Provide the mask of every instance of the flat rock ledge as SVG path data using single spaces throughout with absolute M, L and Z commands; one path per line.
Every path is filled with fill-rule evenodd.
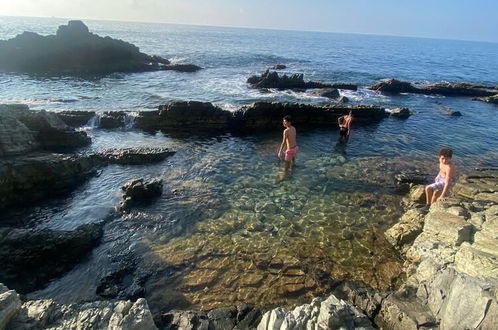
M 151 163 L 159 162 L 175 154 L 175 151 L 171 150 L 167 148 L 156 148 L 141 147 L 137 148 L 109 149 L 105 149 L 100 152 L 99 155 L 103 161 L 111 164 L 132 165 L 148 164 Z
M 32 32 L 25 32 L 9 40 L 0 40 L 0 71 L 9 72 L 55 74 L 105 74 L 115 72 L 140 72 L 160 70 L 173 70 L 183 72 L 194 72 L 202 68 L 192 64 L 171 64 L 168 60 L 158 56 L 150 56 L 140 52 L 138 47 L 127 42 L 109 37 L 102 37 L 89 32 L 88 28 L 82 21 L 74 20 L 65 25 L 61 25 L 58 29 L 56 35 L 42 36 Z
M 483 97 L 474 98 L 474 100 L 482 101 L 487 103 L 496 104 L 498 105 L 498 93 L 496 94 L 491 96 Z
M 419 87 L 413 86 L 410 82 L 402 81 L 395 79 L 388 79 L 379 82 L 369 87 L 369 89 L 378 91 L 382 93 L 388 94 L 411 93 L 431 95 L 457 96 L 480 97 L 489 97 L 498 94 L 498 90 L 496 86 L 488 86 L 474 85 L 466 83 L 440 83 Z
M 407 280 L 399 289 L 384 299 L 375 320 L 377 325 L 386 329 L 424 329 L 429 328 L 450 329 L 496 329 L 498 320 L 498 167 L 480 168 L 473 173 L 461 175 L 453 190 L 453 197 L 432 205 L 429 210 L 415 207 L 407 211 L 400 221 L 386 232 L 387 239 L 402 252 L 406 259 Z M 412 201 L 421 200 L 423 196 L 423 186 L 414 186 L 410 195 Z

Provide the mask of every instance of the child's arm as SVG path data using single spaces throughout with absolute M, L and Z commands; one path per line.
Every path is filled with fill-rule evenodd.
M 285 145 L 287 130 L 287 129 L 283 131 L 283 138 L 282 142 L 278 151 L 277 157 L 280 158 L 281 158 L 281 154 Z
M 453 166 L 450 166 L 447 171 L 446 176 L 445 184 L 440 196 L 437 199 L 437 201 L 444 199 L 451 183 L 452 179 L 454 175 L 454 170 Z

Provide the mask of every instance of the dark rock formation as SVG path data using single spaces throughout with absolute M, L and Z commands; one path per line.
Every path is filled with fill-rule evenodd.
M 345 96 L 341 96 L 336 100 L 340 103 L 347 103 L 349 102 L 349 98 L 348 98 Z
M 487 103 L 498 104 L 498 94 L 495 94 L 495 95 L 484 97 L 475 98 L 474 100 L 477 100 L 482 101 Z
M 340 97 L 339 91 L 337 89 L 333 88 L 324 88 L 322 89 L 314 90 L 310 92 L 312 94 L 317 96 L 331 98 L 335 99 Z
M 291 76 L 284 75 L 280 77 L 277 72 L 268 70 L 260 76 L 255 75 L 248 78 L 247 82 L 251 88 L 263 89 L 267 88 L 286 89 L 297 89 L 326 88 L 330 88 L 347 89 L 356 90 L 358 85 L 348 84 L 330 84 L 318 82 L 305 82 L 302 74 L 294 74 Z
M 169 61 L 158 56 L 150 56 L 140 52 L 138 47 L 124 41 L 96 35 L 90 32 L 82 21 L 69 21 L 68 25 L 60 26 L 56 35 L 43 36 L 30 32 L 25 32 L 12 39 L 0 42 L 0 71 L 12 72 L 60 74 L 104 74 L 114 72 L 141 72 L 165 69 L 191 72 L 199 69 L 199 67 L 187 64 L 170 65 Z
M 202 69 L 202 67 L 192 64 L 167 64 L 169 65 L 164 65 L 159 68 L 162 70 L 168 70 L 181 72 L 185 72 L 189 73 L 198 71 Z
M 395 79 L 390 79 L 381 81 L 369 87 L 369 89 L 378 91 L 384 93 L 396 94 L 401 93 L 413 93 L 417 91 L 417 89 L 411 83 L 397 80 Z
M 102 224 L 97 224 L 84 225 L 73 231 L 54 231 L 47 229 L 36 230 L 26 229 L 0 228 L 0 263 L 0 281 L 21 293 L 26 293 L 41 287 L 51 279 L 63 273 L 79 262 L 93 247 L 102 235 Z
M 100 158 L 96 156 L 70 156 L 59 154 L 34 153 L 29 155 L 4 158 L 0 158 L 0 209 L 13 205 L 24 205 L 35 202 L 54 196 L 62 195 L 73 189 L 81 182 L 96 172 L 97 169 L 101 162 Z
M 495 87 L 489 87 L 464 83 L 441 83 L 424 86 L 418 88 L 414 86 L 409 82 L 401 81 L 394 79 L 387 79 L 379 82 L 369 87 L 369 89 L 389 94 L 408 93 L 414 93 L 431 95 L 435 94 L 447 96 L 491 96 L 498 93 Z
M 98 124 L 100 128 L 108 129 L 112 129 L 124 127 L 125 123 L 126 113 L 121 111 L 109 111 L 98 114 L 99 117 Z
M 27 105 L 0 105 L 0 128 L 6 129 L 0 132 L 1 141 L 0 139 L 0 145 L 4 145 L 4 150 L 3 155 L 20 154 L 38 147 L 43 149 L 56 150 L 81 147 L 90 144 L 91 141 L 85 132 L 78 132 L 64 123 L 55 113 L 43 111 L 30 111 Z M 8 143 L 20 143 L 18 154 L 13 150 L 17 148 L 7 148 Z
M 163 314 L 157 322 L 160 328 L 165 330 L 182 329 L 241 329 L 255 329 L 258 325 L 261 319 L 261 312 L 257 309 L 251 307 L 243 303 L 239 303 L 233 307 L 227 307 L 215 309 L 208 312 L 198 311 L 174 311 Z
M 210 103 L 204 102 L 186 101 L 176 101 L 160 106 L 158 111 L 146 111 L 140 112 L 135 121 L 136 127 L 146 130 L 152 130 L 172 128 L 179 130 L 189 130 L 193 128 L 198 128 L 206 130 L 213 129 L 222 129 L 227 127 L 232 117 L 232 113 L 215 106 Z
M 73 111 L 70 110 L 66 111 L 56 112 L 57 116 L 66 124 L 74 128 L 83 126 L 89 123 L 90 120 L 96 115 L 95 111 Z
M 283 64 L 278 64 L 276 65 L 275 65 L 269 68 L 269 69 L 274 70 L 282 70 L 287 68 L 287 66 Z
M 387 116 L 385 109 L 374 106 L 344 106 L 340 105 L 322 106 L 316 106 L 300 104 L 259 102 L 243 107 L 235 112 L 224 110 L 209 103 L 193 102 L 179 102 L 175 101 L 162 106 L 159 111 L 148 111 L 140 112 L 135 121 L 135 127 L 147 130 L 158 130 L 162 129 L 181 130 L 188 130 L 193 128 L 203 130 L 208 130 L 212 129 L 239 132 L 251 130 L 272 130 L 281 128 L 281 122 L 284 115 L 292 115 L 295 125 L 310 127 L 328 127 L 337 125 L 337 117 L 347 114 L 351 109 L 355 118 L 355 123 L 367 123 L 376 122 Z
M 118 212 L 125 212 L 129 211 L 132 207 L 149 200 L 162 194 L 162 179 L 153 179 L 146 182 L 142 179 L 136 179 L 126 183 L 122 188 L 123 192 L 123 199 L 117 208 Z
M 235 114 L 239 124 L 239 129 L 243 131 L 260 130 L 272 130 L 281 128 L 282 124 L 282 118 L 286 115 L 291 115 L 293 124 L 299 127 L 336 127 L 338 117 L 347 114 L 351 110 L 353 114 L 355 124 L 361 124 L 378 122 L 387 115 L 385 109 L 374 106 L 345 106 L 341 105 L 323 106 L 316 106 L 300 104 L 273 103 L 263 102 L 256 102 L 250 106 L 242 108 L 239 112 Z
M 99 156 L 106 162 L 113 164 L 121 164 L 132 165 L 152 163 L 161 161 L 174 154 L 176 152 L 166 148 L 149 148 L 143 147 L 141 148 L 110 149 L 106 149 L 100 152 Z
M 132 255 L 126 255 L 121 262 L 120 262 L 100 280 L 95 293 L 104 298 L 111 299 L 128 299 L 135 300 L 144 296 L 145 291 L 144 286 L 145 282 L 150 275 L 137 267 L 136 262 Z
M 410 117 L 411 113 L 408 108 L 395 108 L 390 111 L 390 114 L 391 116 L 403 119 Z

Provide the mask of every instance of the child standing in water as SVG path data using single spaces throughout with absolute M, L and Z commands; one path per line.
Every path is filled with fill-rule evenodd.
M 350 134 L 350 126 L 353 119 L 352 113 L 351 109 L 348 115 L 345 115 L 338 118 L 339 132 L 340 139 L 347 140 Z
M 452 162 L 452 157 L 453 151 L 449 148 L 442 148 L 439 152 L 439 172 L 436 178 L 434 183 L 429 185 L 425 187 L 426 197 L 426 204 L 429 205 L 438 201 L 444 199 L 451 187 L 454 183 L 455 179 L 455 168 Z
M 281 159 L 281 155 L 283 151 L 284 146 L 288 147 L 285 152 L 285 171 L 289 171 L 290 167 L 294 165 L 296 155 L 299 149 L 296 142 L 296 129 L 292 126 L 291 117 L 288 115 L 283 118 L 283 126 L 286 128 L 283 132 L 283 139 L 277 155 L 279 159 Z

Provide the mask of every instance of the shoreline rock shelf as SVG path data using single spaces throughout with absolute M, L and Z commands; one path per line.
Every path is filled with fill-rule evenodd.
M 69 21 L 67 25 L 60 26 L 55 35 L 42 36 L 32 32 L 25 32 L 9 40 L 0 40 L 0 71 L 11 72 L 53 74 L 106 74 L 114 72 L 140 72 L 162 70 L 173 70 L 183 72 L 195 72 L 202 68 L 192 64 L 171 64 L 168 60 L 158 56 L 150 56 L 140 52 L 138 47 L 127 42 L 107 37 L 101 37 L 90 32 L 87 26 L 81 21 L 75 21 Z

